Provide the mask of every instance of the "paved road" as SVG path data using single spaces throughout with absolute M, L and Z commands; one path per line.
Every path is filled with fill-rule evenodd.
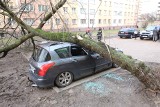
M 160 52 L 160 41 L 154 42 L 151 40 L 140 40 L 138 37 L 135 41 L 135 39 L 122 39 L 118 37 L 114 37 L 116 38 L 109 38 L 105 40 L 106 42 L 107 43 L 113 47 L 117 48 L 123 51 L 125 54 L 130 55 L 134 58 L 137 59 L 148 62 L 155 62 L 160 63 L 160 56 L 159 58 Z

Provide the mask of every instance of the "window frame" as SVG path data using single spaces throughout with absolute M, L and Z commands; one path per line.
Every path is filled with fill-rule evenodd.
M 60 59 L 68 58 L 72 57 L 71 56 L 70 48 L 67 46 L 68 47 L 64 47 L 56 49 L 55 52 L 58 56 Z M 68 57 L 62 57 L 61 58 L 60 53 L 56 52 L 62 49 L 65 49 L 66 48 L 68 52 Z
M 83 56 L 87 56 L 89 54 L 82 48 L 84 47 L 78 46 L 70 46 L 70 51 L 71 57 L 76 57 Z M 72 52 L 72 48 L 79 48 L 85 53 L 81 55 L 73 55 Z

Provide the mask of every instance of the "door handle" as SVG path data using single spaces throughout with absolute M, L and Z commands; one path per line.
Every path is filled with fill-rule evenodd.
M 78 62 L 77 59 L 73 59 L 72 61 L 74 62 Z

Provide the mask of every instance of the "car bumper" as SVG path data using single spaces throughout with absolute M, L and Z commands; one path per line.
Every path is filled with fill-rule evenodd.
M 118 34 L 118 36 L 123 37 L 130 37 L 130 34 Z
M 34 82 L 38 87 L 47 88 L 45 87 L 50 87 L 54 86 L 54 78 L 53 80 L 49 79 L 47 79 L 40 77 L 36 75 L 30 70 L 29 71 L 29 78 L 32 82 L 33 80 L 33 84 Z
M 141 38 L 147 38 L 152 39 L 153 36 L 151 35 L 140 35 Z

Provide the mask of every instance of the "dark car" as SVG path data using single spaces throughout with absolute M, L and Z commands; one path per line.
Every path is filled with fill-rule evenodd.
M 125 37 L 126 38 L 131 38 L 131 40 L 134 36 L 135 38 L 135 34 L 138 38 L 139 34 L 139 32 L 137 28 L 123 28 L 118 32 L 118 36 L 121 38 Z
M 160 32 L 160 26 L 156 25 L 158 26 L 149 26 L 144 30 L 140 32 L 140 39 L 143 40 L 144 38 L 149 39 L 153 39 L 153 31 L 156 27 L 157 29 L 158 38 L 159 38 Z
M 29 74 L 29 79 L 33 81 L 38 87 L 50 87 L 56 85 L 59 87 L 64 87 L 70 84 L 74 80 L 76 80 L 89 75 L 93 74 L 112 67 L 112 62 L 109 60 L 107 60 L 102 57 L 98 54 L 87 50 L 78 45 L 70 43 L 64 42 L 48 42 L 37 46 L 32 56 L 29 61 L 30 65 Z

